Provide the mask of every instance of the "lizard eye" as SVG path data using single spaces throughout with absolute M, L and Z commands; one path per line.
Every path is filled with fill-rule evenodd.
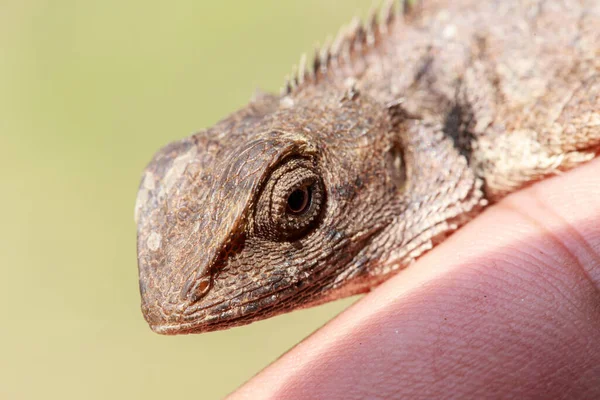
M 302 159 L 293 159 L 284 163 L 272 173 L 260 196 L 255 213 L 255 229 L 257 233 L 266 238 L 277 240 L 294 240 L 306 234 L 317 224 L 324 201 L 324 187 L 321 179 L 308 160 Z
M 312 199 L 312 186 L 304 186 L 295 190 L 288 196 L 287 203 L 287 207 L 286 211 L 291 214 L 295 214 L 296 215 L 301 214 L 307 210 L 310 206 Z

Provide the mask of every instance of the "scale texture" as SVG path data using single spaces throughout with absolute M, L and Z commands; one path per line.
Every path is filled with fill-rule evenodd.
M 309 64 L 305 56 L 280 94 L 257 94 L 248 105 L 208 129 L 163 147 L 144 171 L 134 211 L 138 229 L 138 261 L 143 314 L 154 331 L 165 334 L 195 333 L 224 329 L 366 291 L 406 267 L 488 206 L 506 195 L 536 181 L 575 167 L 600 153 L 600 2 L 596 0 L 425 0 L 418 4 L 390 2 L 365 22 L 354 21 L 314 55 Z

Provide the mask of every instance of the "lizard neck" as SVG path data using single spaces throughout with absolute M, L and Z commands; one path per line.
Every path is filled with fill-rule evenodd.
M 364 292 L 410 264 L 482 211 L 487 204 L 482 188 L 484 183 L 476 174 L 470 164 L 460 141 L 461 137 L 452 137 L 444 133 L 442 124 L 430 123 L 420 120 L 409 120 L 402 124 L 398 133 L 402 142 L 406 179 L 402 192 L 390 205 L 390 210 L 394 213 L 383 229 L 373 239 L 371 243 L 355 256 L 348 266 L 333 282 L 328 298 L 320 301 Z

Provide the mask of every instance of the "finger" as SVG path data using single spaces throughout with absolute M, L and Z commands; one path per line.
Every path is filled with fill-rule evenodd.
M 482 397 L 551 398 L 600 398 L 600 159 L 561 176 L 542 182 L 508 197 L 485 212 L 412 266 L 385 283 L 266 369 L 234 394 L 231 398 L 478 398 Z

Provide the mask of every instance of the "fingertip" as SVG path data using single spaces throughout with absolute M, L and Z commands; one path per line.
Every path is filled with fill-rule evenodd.
M 265 398 L 356 398 L 385 397 L 431 398 L 446 397 L 470 398 L 509 396 L 520 398 L 600 398 L 600 293 L 598 289 L 600 236 L 600 159 L 564 175 L 539 183 L 507 198 L 489 209 L 416 263 L 379 287 L 263 372 L 235 395 Z

